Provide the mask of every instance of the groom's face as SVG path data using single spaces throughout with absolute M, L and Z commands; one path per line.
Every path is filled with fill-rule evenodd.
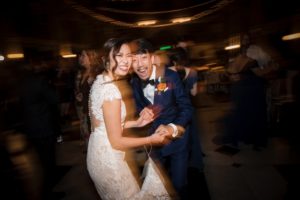
M 132 65 L 134 72 L 138 75 L 140 79 L 145 80 L 146 80 L 151 76 L 152 72 L 152 54 L 148 53 L 144 53 L 140 54 L 136 54 L 133 59 L 133 63 Z

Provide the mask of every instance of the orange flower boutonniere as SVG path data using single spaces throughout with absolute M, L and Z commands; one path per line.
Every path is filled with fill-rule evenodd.
M 168 88 L 165 78 L 159 77 L 158 80 L 158 84 L 156 86 L 155 91 L 159 94 L 160 94 L 168 90 Z

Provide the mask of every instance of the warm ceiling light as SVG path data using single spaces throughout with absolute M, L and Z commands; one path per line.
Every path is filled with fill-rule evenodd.
M 300 33 L 296 33 L 292 34 L 286 35 L 282 37 L 282 40 L 287 41 L 285 40 L 290 40 L 299 39 L 300 37 Z
M 158 14 L 175 13 L 184 12 L 188 13 L 192 9 L 204 6 L 206 7 L 205 10 L 201 9 L 194 14 L 189 21 L 199 19 L 203 17 L 211 14 L 221 9 L 226 6 L 234 0 L 212 0 L 207 2 L 201 3 L 191 6 L 179 9 L 172 10 L 152 11 L 131 11 L 119 9 L 114 9 L 105 7 L 103 8 L 99 7 L 96 9 L 108 12 L 121 13 L 125 14 L 140 15 L 144 16 L 145 15 L 150 17 L 150 15 L 155 16 Z M 114 24 L 119 26 L 134 27 L 139 26 L 143 26 L 152 25 L 148 27 L 164 27 L 176 25 L 178 23 L 171 23 L 171 21 L 161 22 L 158 24 L 152 22 L 151 24 L 146 24 L 139 22 L 132 23 L 118 20 L 103 14 L 101 14 L 93 9 L 88 8 L 79 3 L 75 0 L 63 0 L 74 9 L 80 12 L 103 22 L 108 23 Z M 129 1 L 139 1 L 137 0 L 126 0 Z
M 144 26 L 153 25 L 157 23 L 157 20 L 144 20 L 146 21 L 141 21 L 137 22 L 137 25 L 140 26 Z
M 224 70 L 224 66 L 215 66 L 217 67 L 213 67 L 212 66 L 211 71 L 220 71 Z
M 78 56 L 75 54 L 65 54 L 67 55 L 62 55 L 63 58 L 74 58 Z
M 235 49 L 240 48 L 240 45 L 238 44 L 234 45 L 231 45 L 224 48 L 226 50 L 231 50 Z
M 10 54 L 7 54 L 7 58 L 12 59 L 17 59 L 24 58 L 24 54 L 22 53 L 14 53 Z
M 214 63 L 210 63 L 206 64 L 206 65 L 210 66 L 218 64 L 216 63 L 212 62 Z
M 180 18 L 175 18 L 171 20 L 173 24 L 174 23 L 181 23 L 189 21 L 191 21 L 191 18 L 189 17 L 184 17 Z
M 205 66 L 200 66 L 202 67 L 196 67 L 197 72 L 198 71 L 202 71 L 209 70 L 209 67 Z

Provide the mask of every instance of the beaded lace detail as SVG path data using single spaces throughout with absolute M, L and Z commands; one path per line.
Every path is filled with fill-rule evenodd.
M 122 100 L 121 93 L 115 84 L 106 76 L 98 75 L 91 88 L 89 105 L 90 113 L 90 117 L 94 118 L 100 122 L 98 126 L 94 128 L 89 140 L 87 156 L 87 169 L 102 200 L 138 200 L 171 199 L 155 166 L 154 162 L 150 158 L 145 167 L 145 177 L 143 185 L 141 189 L 140 188 L 126 161 L 124 160 L 125 152 L 113 149 L 108 139 L 104 122 L 102 106 L 104 101 L 110 101 L 116 99 L 121 99 L 121 119 L 123 125 L 126 115 L 125 103 Z
M 92 115 L 98 120 L 102 122 L 103 122 L 103 114 L 102 107 L 103 101 L 110 101 L 116 99 L 121 99 L 121 95 L 120 92 L 117 87 L 113 83 L 109 77 L 101 75 L 98 75 L 97 78 L 92 86 L 90 91 L 89 110 L 90 111 L 89 115 L 92 116 Z M 125 120 L 126 112 L 125 106 L 123 101 L 121 101 L 121 107 L 122 105 L 121 112 L 122 122 Z

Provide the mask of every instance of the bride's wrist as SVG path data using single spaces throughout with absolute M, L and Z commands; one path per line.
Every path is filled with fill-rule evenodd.
M 123 127 L 124 129 L 128 128 L 132 128 L 137 127 L 137 122 L 135 121 L 125 121 Z
M 144 148 L 149 158 L 152 150 L 152 135 L 147 137 L 146 136 L 147 142 L 144 146 Z
M 135 127 L 139 128 L 142 127 L 141 123 L 142 123 L 140 118 L 139 118 L 135 120 L 134 123 Z
M 147 137 L 149 147 L 150 146 L 152 146 L 152 135 Z
M 137 119 L 136 121 L 135 119 L 134 123 L 134 127 L 136 127 L 136 128 L 140 127 Z

